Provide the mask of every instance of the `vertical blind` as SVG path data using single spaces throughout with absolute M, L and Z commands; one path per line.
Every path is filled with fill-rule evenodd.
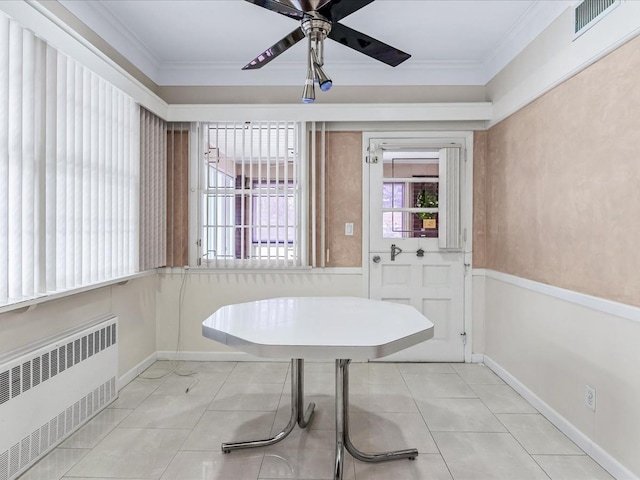
M 138 266 L 139 142 L 139 120 L 138 107 L 133 100 L 98 76 L 58 51 L 0 12 L 0 305 L 17 302 L 45 294 L 100 282 L 137 272 Z
M 167 224 L 166 247 L 167 266 L 180 267 L 189 264 L 188 250 L 189 238 L 189 211 L 188 207 L 189 191 L 189 181 L 190 137 L 192 128 L 195 135 L 196 125 L 186 122 L 172 122 L 167 125 Z
M 166 229 L 167 213 L 166 209 L 167 187 L 167 123 L 144 108 L 140 108 L 140 180 L 140 270 L 144 271 L 166 265 Z
M 458 249 L 462 248 L 461 228 L 461 179 L 462 169 L 460 148 L 441 148 L 439 154 L 439 169 L 440 173 L 439 194 L 439 210 L 441 213 L 438 218 L 440 223 L 438 243 L 440 249 Z

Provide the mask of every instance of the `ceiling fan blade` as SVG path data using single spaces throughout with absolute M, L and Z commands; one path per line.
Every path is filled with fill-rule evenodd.
M 350 28 L 338 23 L 334 23 L 328 37 L 342 44 L 389 65 L 395 67 L 412 56 L 382 42 Z
M 305 17 L 305 13 L 293 7 L 279 2 L 275 0 L 244 0 L 246 1 L 264 8 L 275 12 L 296 20 L 301 20 Z
M 298 28 L 285 37 L 262 53 L 257 57 L 242 68 L 243 70 L 258 69 L 267 64 L 289 48 L 294 45 L 305 37 L 304 33 L 301 27 Z
M 333 22 L 337 22 L 349 15 L 373 2 L 375 0 L 332 0 L 317 10 L 322 15 Z

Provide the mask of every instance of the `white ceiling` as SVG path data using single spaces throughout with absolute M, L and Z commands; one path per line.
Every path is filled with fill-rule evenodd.
M 260 70 L 242 71 L 244 65 L 297 27 L 296 21 L 241 0 L 58 0 L 69 10 L 159 85 L 301 85 L 306 73 L 306 52 L 304 42 L 300 42 Z M 570 0 L 378 0 L 342 20 L 344 24 L 411 54 L 412 58 L 394 69 L 330 40 L 326 42 L 325 65 L 335 84 L 350 85 L 484 85 L 574 1 Z

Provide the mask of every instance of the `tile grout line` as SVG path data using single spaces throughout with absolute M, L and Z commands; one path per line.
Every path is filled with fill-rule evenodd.
M 158 478 L 162 478 L 176 458 L 178 454 L 182 451 L 182 447 L 193 432 L 198 423 L 200 422 L 204 415 L 208 410 L 208 408 L 213 401 L 231 373 L 237 366 L 237 361 L 236 364 L 227 374 L 224 380 L 221 385 L 211 399 L 192 428 L 189 429 L 190 433 L 186 435 L 171 459 L 163 470 L 161 474 Z M 173 374 L 179 368 L 179 364 L 169 375 L 162 384 L 163 384 L 167 381 L 169 376 Z M 200 372 L 195 372 L 195 375 L 199 375 Z M 185 395 L 189 395 L 186 392 Z
M 435 445 L 439 455 L 453 480 L 455 479 L 449 465 L 444 457 L 440 448 L 433 435 L 435 433 L 485 434 L 494 435 L 498 433 L 502 434 L 507 433 L 524 451 L 544 473 L 546 478 L 551 478 L 551 474 L 546 471 L 540 463 L 536 460 L 535 456 L 546 457 L 562 456 L 561 457 L 589 458 L 594 459 L 584 452 L 580 454 L 571 453 L 565 454 L 546 453 L 544 454 L 531 454 L 524 446 L 501 420 L 498 415 L 521 415 L 528 416 L 539 415 L 543 418 L 546 418 L 541 413 L 534 409 L 534 412 L 526 412 L 522 413 L 516 412 L 495 413 L 488 406 L 484 400 L 477 395 L 474 386 L 496 386 L 505 385 L 510 390 L 514 390 L 507 384 L 479 383 L 469 384 L 458 371 L 451 367 L 462 382 L 473 391 L 476 397 L 426 397 L 442 399 L 452 398 L 472 400 L 477 399 L 491 414 L 507 431 L 505 432 L 499 432 L 447 431 L 445 430 L 433 432 L 429 426 L 423 413 L 418 404 L 413 392 L 409 386 L 405 375 L 421 375 L 421 374 L 404 373 L 399 367 L 400 362 L 393 362 L 395 369 L 400 375 L 402 382 L 398 385 L 403 385 L 407 390 L 416 409 L 423 421 Z M 112 410 L 129 410 L 129 413 L 119 420 L 109 429 L 104 437 L 97 442 L 95 446 L 89 448 L 77 447 L 63 447 L 59 446 L 55 449 L 62 450 L 85 450 L 84 454 L 79 458 L 57 478 L 59 480 L 63 478 L 84 458 L 95 450 L 110 435 L 117 429 L 138 429 L 141 427 L 120 427 L 121 423 L 132 414 L 152 395 L 164 395 L 153 393 L 170 379 L 170 374 L 160 382 L 159 382 L 151 392 L 146 395 L 142 401 L 134 408 L 115 408 Z M 224 386 L 228 384 L 228 380 L 239 365 L 237 361 L 234 366 L 226 372 L 219 372 L 225 374 L 224 379 L 212 397 L 210 402 L 196 421 L 193 427 L 188 429 L 184 428 L 141 428 L 145 430 L 187 430 L 189 432 L 180 444 L 177 449 L 160 475 L 161 476 L 165 475 L 170 466 L 175 460 L 177 456 L 180 452 L 190 451 L 197 452 L 216 452 L 211 450 L 181 450 L 186 441 L 207 412 L 217 410 L 209 410 L 209 407 Z M 290 373 L 291 365 L 292 364 L 288 363 L 278 402 L 271 425 L 270 433 L 275 426 L 278 412 L 284 401 L 283 397 L 286 386 L 287 378 Z M 371 383 L 371 366 L 376 364 L 369 364 L 368 376 L 365 379 L 365 385 L 370 388 L 373 385 L 393 385 L 393 382 Z M 263 451 L 256 480 L 268 480 L 270 477 L 260 477 L 260 472 L 264 465 L 265 455 Z M 359 477 L 356 471 L 354 460 L 352 469 L 355 480 Z M 206 372 L 196 372 L 197 377 Z M 390 413 L 411 413 L 409 412 L 399 412 L 391 411 Z M 441 373 L 441 375 L 450 375 L 453 373 Z M 371 395 L 369 388 L 368 390 L 367 396 Z M 193 396 L 201 396 L 203 395 L 190 395 Z M 438 375 L 432 373 L 428 373 L 432 375 Z M 523 400 L 530 405 L 524 398 Z M 568 440 L 575 445 L 569 438 Z
M 501 425 L 508 431 L 504 432 L 473 432 L 476 433 L 505 433 L 509 435 L 522 449 L 528 456 L 540 469 L 550 480 L 552 480 L 549 475 L 528 451 L 518 440 L 512 433 L 507 426 L 503 424 L 500 420 L 497 413 L 494 413 L 482 399 L 475 390 L 472 385 L 467 382 L 462 376 L 460 376 L 461 380 L 475 393 L 480 401 L 491 414 L 498 422 Z M 487 385 L 485 384 L 477 384 L 480 385 Z
M 276 407 L 276 408 L 273 420 L 271 424 L 269 435 L 270 436 L 272 435 L 275 424 L 282 399 L 287 381 L 287 377 L 291 374 L 292 376 L 291 366 L 291 362 L 289 362 L 286 372 L 280 395 L 280 398 Z M 260 480 L 260 473 L 264 464 L 265 454 L 264 448 L 262 452 L 262 457 L 258 471 L 257 475 L 256 480 Z M 293 401 L 293 398 L 290 400 Z

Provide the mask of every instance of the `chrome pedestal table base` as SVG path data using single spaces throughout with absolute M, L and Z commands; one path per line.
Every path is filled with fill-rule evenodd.
M 303 393 L 304 383 L 304 363 L 302 359 L 292 359 L 291 364 L 292 377 L 291 386 L 291 417 L 286 427 L 280 432 L 273 437 L 268 439 L 226 443 L 221 444 L 221 448 L 224 453 L 229 453 L 233 450 L 269 446 L 277 443 L 287 437 L 297 423 L 302 428 L 306 428 L 310 422 L 314 412 L 315 407 L 315 403 L 311 402 L 303 415 L 303 407 L 304 397 Z
M 336 420 L 336 447 L 334 471 L 334 480 L 342 480 L 345 448 L 355 459 L 365 462 L 374 463 L 403 459 L 415 459 L 418 455 L 417 449 L 407 449 L 381 453 L 365 453 L 358 450 L 351 441 L 349 433 L 349 359 L 336 359 L 335 382 L 336 390 L 335 394 Z M 314 412 L 315 404 L 311 402 L 303 415 L 304 393 L 304 361 L 300 359 L 292 359 L 291 364 L 292 373 L 291 392 L 291 417 L 286 427 L 272 438 L 261 440 L 227 443 L 223 443 L 221 447 L 224 454 L 235 450 L 273 445 L 287 437 L 297 423 L 301 428 L 305 428 L 309 425 Z

